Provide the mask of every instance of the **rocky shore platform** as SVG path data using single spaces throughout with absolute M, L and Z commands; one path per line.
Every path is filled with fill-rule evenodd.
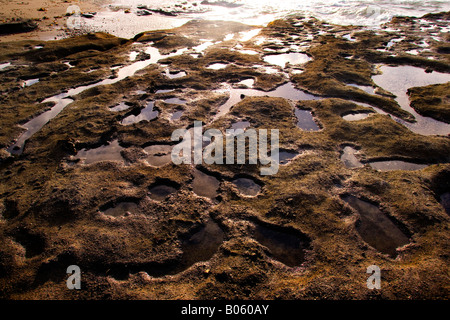
M 193 20 L 175 29 L 144 32 L 129 40 L 102 33 L 91 33 L 55 41 L 24 40 L 0 43 L 0 295 L 5 299 L 449 299 L 450 193 L 449 85 L 450 59 L 449 13 L 437 13 L 418 18 L 397 17 L 378 30 L 330 24 L 296 15 L 261 27 L 223 21 Z M 280 167 L 276 175 L 260 176 L 261 165 L 172 164 L 169 154 L 175 144 L 170 138 L 175 129 L 192 127 L 195 121 L 202 121 L 204 130 L 212 128 L 224 131 L 232 127 L 280 130 Z M 68 290 L 66 283 L 69 265 L 80 266 L 82 290 Z M 371 290 L 366 286 L 368 266 L 380 266 L 382 290 Z M 437 135 L 429 131 L 438 126 L 443 129 Z M 404 91 L 392 92 L 405 81 Z M 390 69 L 394 78 L 384 79 Z M 415 85 L 423 77 L 425 84 Z

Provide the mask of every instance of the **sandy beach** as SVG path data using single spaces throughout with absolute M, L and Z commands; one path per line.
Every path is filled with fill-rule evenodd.
M 87 0 L 79 1 L 57 0 L 41 0 L 25 1 L 1 0 L 2 12 L 0 12 L 0 23 L 4 23 L 13 22 L 21 19 L 26 20 L 30 19 L 38 24 L 38 28 L 33 31 L 8 35 L 4 35 L 0 37 L 0 42 L 14 41 L 19 40 L 53 40 L 64 34 L 64 30 L 67 26 L 66 24 L 67 20 L 66 13 L 69 6 L 75 5 L 80 8 L 82 13 L 86 12 L 98 12 L 104 9 L 104 4 L 108 1 L 100 0 Z

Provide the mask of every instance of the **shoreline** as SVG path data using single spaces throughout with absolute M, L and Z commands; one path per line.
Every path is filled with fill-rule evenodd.
M 39 0 L 31 2 L 16 2 L 9 0 L 0 0 L 0 4 L 5 8 L 4 13 L 0 13 L 0 27 L 5 23 L 29 22 L 38 26 L 34 30 L 8 34 L 3 34 L 0 29 L 0 42 L 27 40 L 47 41 L 68 38 L 87 33 L 104 32 L 121 38 L 130 39 L 142 32 L 158 30 L 166 30 L 178 27 L 192 20 L 199 20 L 241 22 L 229 16 L 229 12 L 224 11 L 224 16 L 217 16 L 217 5 L 207 4 L 214 9 L 202 8 L 197 3 L 179 2 L 174 2 L 167 6 L 162 3 L 155 6 L 135 5 L 134 1 L 129 4 L 112 3 L 112 0 L 80 0 L 76 1 L 60 0 Z M 300 13 L 293 13 L 280 16 L 274 13 L 269 21 L 267 16 L 262 19 L 258 16 L 257 20 L 261 20 L 260 23 L 253 23 L 245 18 L 244 24 L 263 27 L 272 21 L 280 19 L 285 19 L 291 16 L 302 16 L 309 19 L 316 19 L 327 24 L 338 25 L 342 27 L 356 27 L 367 30 L 383 30 L 391 20 L 384 22 L 380 21 L 376 26 L 366 26 L 348 21 L 348 24 L 332 23 L 323 17 L 312 15 L 308 12 Z M 81 29 L 71 29 L 69 18 L 66 14 L 67 10 L 71 6 L 78 6 L 83 14 L 89 14 L 89 17 L 81 17 Z M 393 15 L 392 20 L 405 18 L 424 19 L 429 15 L 443 14 L 448 15 L 446 11 L 437 11 L 433 13 L 427 13 L 421 16 L 407 15 Z M 187 3 L 186 7 L 181 7 L 180 3 Z M 8 29 L 5 25 L 3 29 Z

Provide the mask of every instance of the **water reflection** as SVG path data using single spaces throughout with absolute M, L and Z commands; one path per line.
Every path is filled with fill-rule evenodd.
M 409 239 L 386 215 L 381 212 L 377 206 L 352 196 L 347 196 L 342 198 L 359 213 L 360 219 L 356 226 L 357 231 L 366 242 L 379 251 L 387 254 L 394 258 L 397 254 L 396 249 L 410 242 Z
M 450 134 L 450 125 L 433 119 L 433 118 L 421 116 L 411 107 L 407 93 L 408 88 L 425 86 L 435 84 L 445 83 L 450 81 L 450 74 L 436 72 L 426 73 L 424 69 L 411 66 L 399 66 L 393 67 L 384 65 L 379 68 L 382 73 L 372 77 L 373 81 L 380 87 L 396 95 L 396 100 L 402 109 L 406 110 L 414 116 L 417 122 L 412 124 L 398 119 L 398 121 L 407 127 L 412 131 L 424 135 L 446 135 Z

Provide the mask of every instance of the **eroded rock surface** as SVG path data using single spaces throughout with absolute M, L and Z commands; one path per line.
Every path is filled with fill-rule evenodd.
M 43 43 L 43 48 L 33 49 L 37 41 L 1 43 L 0 118 L 0 294 L 1 298 L 65 299 L 214 299 L 218 298 L 285 299 L 364 299 L 368 298 L 405 299 L 448 298 L 448 271 L 449 219 L 440 196 L 448 193 L 450 146 L 449 135 L 423 135 L 413 132 L 399 121 L 414 122 L 412 114 L 402 109 L 391 93 L 372 82 L 378 64 L 407 65 L 449 73 L 448 35 L 423 31 L 420 19 L 393 20 L 386 28 L 397 28 L 395 33 L 381 29 L 377 32 L 327 24 L 302 17 L 273 21 L 247 42 L 226 38 L 227 34 L 256 29 L 242 24 L 221 22 L 193 21 L 179 28 L 142 33 L 130 40 L 99 33 Z M 192 127 L 194 121 L 203 121 L 203 130 L 215 128 L 223 131 L 242 121 L 245 129 L 279 129 L 281 150 L 290 150 L 275 176 L 260 176 L 260 165 L 176 165 L 168 160 L 173 130 Z M 375 203 L 403 233 L 401 248 L 389 243 L 389 255 L 368 243 L 358 234 L 358 212 L 342 199 L 347 195 Z M 410 90 L 416 111 L 447 121 L 448 88 L 444 85 Z M 25 141 L 23 152 L 11 155 L 7 150 L 24 130 L 20 126 L 56 105 L 43 100 L 80 87 L 60 111 Z M 365 164 L 381 159 L 405 159 L 430 165 L 420 170 L 378 171 Z M 375 263 L 383 272 L 383 290 L 375 293 L 366 288 L 366 267 Z M 66 290 L 66 268 L 74 263 L 83 271 L 83 290 Z M 230 98 L 230 90 L 249 78 L 258 94 L 240 94 L 225 112 L 218 111 Z M 264 55 L 300 52 L 304 60 L 283 65 L 271 64 Z M 358 166 L 346 167 L 340 158 L 344 146 L 357 147 Z M 306 131 L 297 125 L 296 110 L 306 110 L 318 128 Z M 81 157 L 104 146 L 116 146 L 113 157 L 104 154 L 87 163 Z M 290 81 L 303 95 L 273 95 L 273 91 Z M 139 116 L 151 101 L 157 116 L 124 123 L 124 119 Z M 250 195 L 232 183 L 239 177 L 253 182 Z M 429 41 L 431 50 L 413 55 L 404 52 L 416 48 L 419 41 Z M 433 91 L 433 112 L 422 111 L 423 99 Z M 371 116 L 348 122 L 342 116 L 370 112 Z M 199 177 L 206 176 L 213 186 L 198 185 Z M 24 87 L 21 81 L 39 78 L 39 82 Z M 226 67 L 214 70 L 207 67 L 219 63 Z M 173 122 L 173 114 L 182 111 L 182 115 Z M 145 52 L 138 59 L 130 52 Z M 203 39 L 212 42 L 202 47 Z M 167 76 L 183 72 L 181 77 Z

